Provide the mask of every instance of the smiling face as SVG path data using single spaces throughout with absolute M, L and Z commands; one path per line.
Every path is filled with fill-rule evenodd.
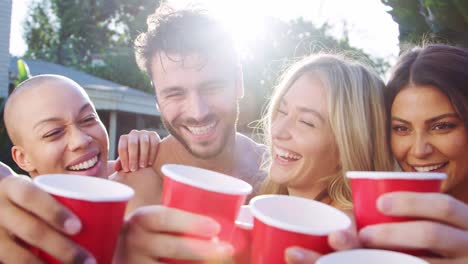
M 401 90 L 396 96 L 391 109 L 391 145 L 393 154 L 404 171 L 435 172 L 446 172 L 449 178 L 443 183 L 442 190 L 447 193 L 454 187 L 465 179 L 468 174 L 468 132 L 447 96 L 434 86 L 410 86 Z
M 186 149 L 198 158 L 207 159 L 217 156 L 224 150 L 228 142 L 233 142 L 236 131 L 236 124 L 238 113 L 238 100 L 243 93 L 242 79 L 234 69 L 222 60 L 211 59 L 207 62 L 195 56 L 187 56 L 183 58 L 176 54 L 163 55 L 158 54 L 153 58 L 152 71 L 153 81 L 163 122 L 171 135 L 184 145 Z
M 102 177 L 106 177 L 108 153 L 108 142 L 107 133 L 85 91 L 69 80 L 55 77 L 47 77 L 51 79 L 40 82 L 36 87 L 29 87 L 18 94 L 11 113 L 14 113 L 14 133 L 18 133 L 18 144 L 12 150 L 14 158 L 18 165 L 32 176 L 51 173 L 77 174 Z
M 337 172 L 339 161 L 337 147 L 329 121 L 327 101 L 327 92 L 322 83 L 316 78 L 308 74 L 304 74 L 295 81 L 282 98 L 272 120 L 271 130 L 273 149 L 273 161 L 270 170 L 271 181 L 293 188 L 303 189 L 316 184 L 317 180 Z

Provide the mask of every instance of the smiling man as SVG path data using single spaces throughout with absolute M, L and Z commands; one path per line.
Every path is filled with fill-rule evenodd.
M 243 97 L 244 91 L 242 69 L 239 57 L 230 34 L 218 23 L 201 10 L 189 9 L 175 11 L 167 6 L 162 6 L 148 18 L 148 30 L 138 36 L 135 42 L 137 64 L 150 76 L 154 86 L 158 106 L 163 123 L 170 133 L 160 144 L 158 154 L 153 166 L 156 176 L 153 183 L 143 183 L 137 177 L 116 179 L 136 188 L 144 204 L 135 204 L 135 207 L 145 204 L 159 203 L 162 179 L 161 166 L 167 163 L 174 163 L 194 166 L 212 170 L 234 176 L 252 184 L 255 192 L 266 174 L 260 167 L 266 149 L 249 138 L 237 132 L 236 128 L 239 109 L 239 100 Z
M 132 176 L 117 179 L 135 188 L 140 204 L 132 204 L 133 208 L 160 203 L 162 182 L 161 164 L 174 163 L 194 166 L 216 171 L 242 179 L 253 185 L 255 193 L 266 174 L 260 167 L 266 148 L 236 131 L 236 126 L 239 110 L 239 101 L 243 96 L 244 87 L 241 63 L 229 33 L 218 23 L 201 10 L 192 9 L 176 10 L 163 6 L 148 18 L 148 30 L 138 36 L 135 42 L 137 64 L 150 76 L 154 86 L 158 106 L 164 124 L 171 134 L 160 142 L 158 154 L 153 166 L 154 176 L 151 181 Z M 122 254 L 118 259 L 123 263 L 159 263 L 157 258 L 167 258 L 205 261 L 230 256 L 233 251 L 232 246 L 212 240 L 189 238 L 177 234 L 190 234 L 194 237 L 214 237 L 219 231 L 219 225 L 205 217 L 160 206 L 142 207 L 134 213 L 124 229 L 126 234 L 120 245 Z
M 153 168 L 160 174 L 160 165 L 167 163 L 177 163 L 196 166 L 217 171 L 243 179 L 255 186 L 263 179 L 260 167 L 264 148 L 236 131 L 237 120 L 239 111 L 239 100 L 243 97 L 244 91 L 242 69 L 239 57 L 230 34 L 218 23 L 201 11 L 187 10 L 174 11 L 164 6 L 148 19 L 148 30 L 135 40 L 137 62 L 141 69 L 148 73 L 153 81 L 159 109 L 164 123 L 171 135 L 161 142 L 159 154 Z

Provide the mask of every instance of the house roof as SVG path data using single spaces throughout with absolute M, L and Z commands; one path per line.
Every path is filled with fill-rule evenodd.
M 112 110 L 143 114 L 157 116 L 161 115 L 156 109 L 154 95 L 110 81 L 86 73 L 72 68 L 57 64 L 40 60 L 24 59 L 29 68 L 31 75 L 48 74 L 56 74 L 65 76 L 75 81 L 85 89 L 98 110 Z M 18 74 L 17 63 L 17 57 L 11 57 L 10 62 L 9 73 L 11 77 L 15 78 Z

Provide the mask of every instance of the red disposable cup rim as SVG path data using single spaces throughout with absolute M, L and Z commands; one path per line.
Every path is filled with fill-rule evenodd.
M 111 202 L 128 201 L 134 194 L 134 190 L 126 185 L 106 179 L 88 176 L 65 174 L 49 174 L 37 176 L 33 180 L 36 186 L 51 194 L 72 199 L 95 202 Z
M 161 170 L 165 176 L 175 181 L 188 185 L 212 192 L 234 195 L 249 195 L 252 191 L 252 186 L 248 183 L 244 181 L 228 175 L 213 171 L 195 167 L 176 164 L 166 164 L 161 167 Z
M 345 213 L 333 207 L 323 203 L 309 199 L 285 195 L 261 195 L 253 198 L 250 202 L 250 208 L 254 217 L 260 221 L 270 226 L 280 229 L 304 234 L 320 236 L 329 234 L 334 231 L 346 229 L 351 226 L 351 220 Z
M 240 228 L 245 230 L 249 230 L 253 229 L 253 216 L 251 211 L 250 210 L 250 206 L 248 205 L 242 205 L 236 220 L 235 222 L 236 226 Z
M 325 255 L 319 258 L 316 263 L 319 264 L 344 263 L 374 264 L 376 263 L 393 263 L 416 264 L 430 264 L 422 259 L 406 254 L 398 252 L 386 250 L 374 249 L 353 249 L 355 250 L 340 251 Z M 350 262 L 354 260 L 357 262 Z M 386 260 L 386 262 L 381 261 Z
M 447 178 L 447 176 L 445 173 L 427 172 L 400 172 L 378 171 L 348 171 L 346 174 L 347 178 L 354 179 L 373 179 L 377 180 L 382 179 L 399 179 L 406 180 L 404 179 L 411 180 L 436 180 L 438 179 L 443 180 Z

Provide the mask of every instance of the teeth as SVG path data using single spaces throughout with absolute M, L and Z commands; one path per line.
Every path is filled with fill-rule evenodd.
M 76 171 L 80 170 L 84 170 L 92 167 L 97 163 L 98 159 L 97 155 L 89 160 L 83 162 L 76 165 L 70 166 L 69 169 L 72 170 Z
M 214 127 L 215 123 L 215 122 L 212 123 L 206 126 L 200 127 L 191 127 L 189 126 L 187 127 L 190 132 L 194 134 L 199 135 L 207 133 L 210 129 Z
M 417 167 L 415 166 L 413 167 L 416 171 L 421 172 L 427 172 L 435 170 L 440 168 L 444 166 L 445 164 L 446 163 L 442 163 L 442 164 L 430 166 L 423 166 Z
M 281 157 L 284 158 L 297 160 L 301 158 L 301 156 L 299 155 L 294 154 L 285 150 L 279 149 L 275 149 L 276 154 Z

